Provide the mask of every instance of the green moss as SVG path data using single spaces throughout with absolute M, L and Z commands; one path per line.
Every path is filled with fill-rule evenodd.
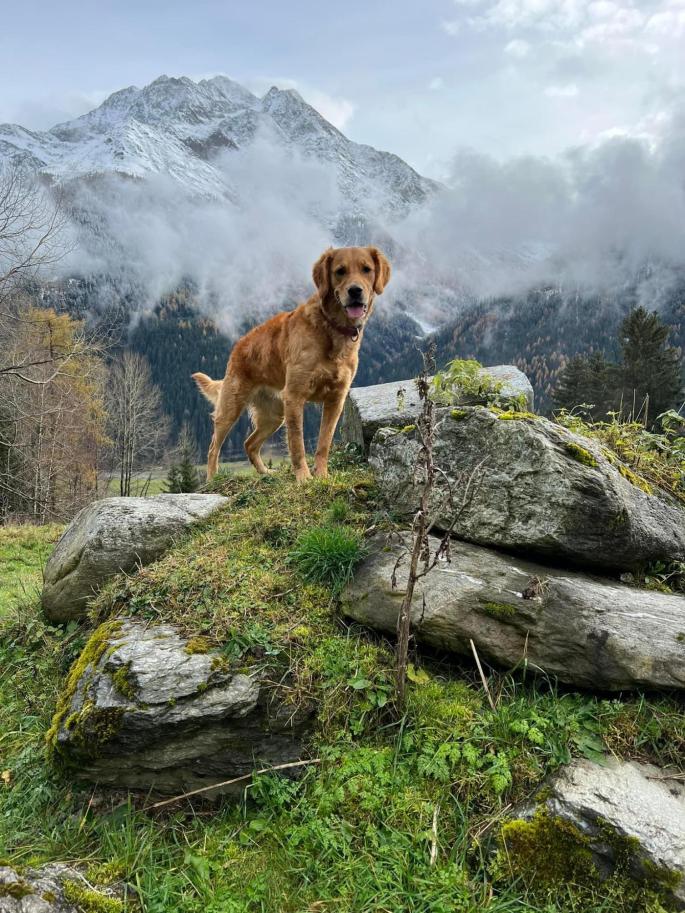
M 57 900 L 57 895 L 52 891 L 49 890 L 44 892 L 41 896 L 43 900 L 44 900 L 48 903 L 55 903 Z
M 56 739 L 62 724 L 70 712 L 73 699 L 80 681 L 86 676 L 92 677 L 95 669 L 105 653 L 111 646 L 111 641 L 121 630 L 123 622 L 121 619 L 112 619 L 98 626 L 87 642 L 79 657 L 72 666 L 59 695 L 55 711 L 50 728 L 46 734 L 46 740 L 49 753 L 53 753 L 56 747 Z M 76 720 L 73 714 L 69 718 L 72 730 L 76 727 Z
M 472 414 L 468 410 L 455 408 L 451 410 L 450 414 L 452 418 L 456 421 L 461 421 L 466 419 Z
M 540 419 L 537 415 L 528 411 L 505 410 L 496 412 L 498 419 L 506 421 L 536 420 Z
M 11 883 L 0 884 L 0 897 L 8 897 L 16 900 L 20 900 L 35 893 L 34 891 L 28 883 L 21 879 Z
M 592 857 L 589 838 L 571 823 L 559 817 L 550 816 L 546 809 L 540 808 L 530 821 L 512 820 L 503 825 L 500 836 L 501 848 L 498 857 L 498 864 L 508 870 L 510 875 L 535 888 L 549 889 L 558 887 L 560 883 L 572 883 L 576 885 L 591 885 L 600 879 Z
M 126 868 L 119 862 L 110 861 L 105 863 L 97 863 L 89 865 L 86 875 L 86 880 L 96 886 L 108 886 L 124 880 L 126 876 Z
M 121 722 L 125 711 L 125 707 L 109 707 L 105 708 L 96 706 L 92 700 L 87 699 L 80 710 L 70 715 L 65 723 L 65 727 L 70 733 L 70 755 L 77 755 L 82 759 L 91 759 L 97 757 L 104 745 L 116 736 L 121 727 Z
M 77 906 L 81 913 L 122 913 L 125 909 L 123 901 L 103 894 L 74 881 L 64 881 L 63 890 L 65 899 Z
M 137 689 L 130 675 L 131 667 L 131 662 L 129 661 L 118 668 L 111 676 L 113 682 L 118 691 L 129 700 L 133 701 L 136 697 Z
M 676 641 L 680 643 L 685 643 L 685 632 L 679 632 L 676 636 Z
M 517 611 L 517 607 L 513 604 L 490 601 L 480 601 L 484 612 L 491 617 L 502 620 L 513 617 Z
M 683 873 L 660 866 L 648 859 L 644 859 L 641 864 L 646 880 L 651 884 L 669 893 L 674 891 L 680 887 L 683 882 Z
M 211 664 L 211 671 L 223 674 L 229 674 L 231 671 L 231 665 L 229 660 L 224 656 L 216 655 L 212 657 Z
M 416 424 L 409 424 L 400 429 L 399 428 L 399 433 L 409 433 L 413 432 L 416 428 Z
M 565 451 L 571 458 L 584 465 L 595 468 L 599 465 L 598 462 L 591 452 L 574 442 L 570 441 L 564 444 Z
M 654 492 L 653 487 L 644 479 L 627 466 L 621 463 L 616 465 L 620 474 L 620 475 L 633 485 L 647 494 L 652 495 Z
M 194 636 L 188 640 L 183 651 L 190 655 L 199 654 L 205 654 L 209 652 L 212 646 L 211 642 L 207 637 L 201 636 Z

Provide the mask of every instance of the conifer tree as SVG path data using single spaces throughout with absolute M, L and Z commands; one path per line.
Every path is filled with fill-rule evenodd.
M 682 377 L 681 358 L 678 350 L 668 344 L 669 327 L 662 322 L 656 311 L 649 312 L 641 306 L 630 312 L 621 324 L 620 333 L 621 359 L 620 371 L 624 414 L 637 418 L 649 425 L 661 413 L 678 406 L 682 395 Z
M 194 443 L 186 426 L 182 430 L 179 444 L 180 454 L 180 460 L 179 467 L 181 490 L 183 492 L 196 492 L 200 485 L 200 482 L 196 466 L 197 455 Z
M 592 417 L 597 420 L 605 417 L 609 411 L 615 409 L 620 395 L 620 380 L 617 374 L 616 366 L 608 362 L 601 352 L 594 352 L 588 355 L 577 355 L 570 359 L 560 374 L 554 394 L 554 401 L 558 407 L 572 409 L 582 404 L 586 404 L 591 407 L 589 411 Z
M 183 425 L 176 448 L 176 455 L 170 466 L 166 482 L 166 491 L 170 493 L 195 492 L 201 486 L 196 466 L 197 454 L 195 444 L 187 426 Z
M 178 463 L 172 462 L 169 468 L 167 478 L 165 481 L 165 493 L 178 493 L 182 492 L 180 474 L 180 468 Z

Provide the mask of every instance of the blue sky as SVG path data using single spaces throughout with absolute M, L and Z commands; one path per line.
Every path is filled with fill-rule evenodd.
M 685 0 L 440 0 L 336 3 L 259 0 L 252 2 L 118 0 L 42 2 L 30 1 L 6 6 L 0 43 L 0 119 L 40 129 L 85 112 L 115 90 L 131 84 L 143 85 L 163 73 L 198 78 L 223 72 L 261 93 L 273 84 L 294 87 L 351 138 L 396 152 L 424 173 L 439 177 L 448 172 L 453 155 L 464 146 L 502 160 L 521 155 L 549 156 L 576 145 L 591 145 L 617 134 L 659 140 L 685 95 Z

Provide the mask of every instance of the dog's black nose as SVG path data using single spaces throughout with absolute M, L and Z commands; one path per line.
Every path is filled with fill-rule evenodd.
M 348 295 L 351 300 L 358 300 L 362 297 L 363 289 L 357 285 L 353 285 L 348 288 Z

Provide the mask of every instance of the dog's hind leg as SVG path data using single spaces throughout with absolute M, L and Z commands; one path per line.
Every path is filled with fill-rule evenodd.
M 213 417 L 214 425 L 214 430 L 208 453 L 207 474 L 207 480 L 210 481 L 216 473 L 222 444 L 247 404 L 250 390 L 226 378 L 222 387 Z
M 261 457 L 261 449 L 265 441 L 280 428 L 284 420 L 284 412 L 282 399 L 277 393 L 263 389 L 253 396 L 250 407 L 250 411 L 254 429 L 245 442 L 245 449 L 250 461 L 258 473 L 265 474 L 269 472 Z

